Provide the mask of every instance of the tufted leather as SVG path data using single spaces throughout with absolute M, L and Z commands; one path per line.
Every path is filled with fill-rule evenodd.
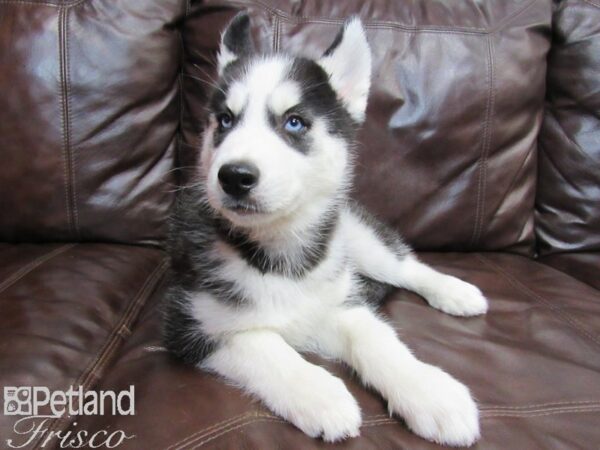
M 471 387 L 481 407 L 483 437 L 474 449 L 587 449 L 600 442 L 600 280 L 600 204 L 598 71 L 600 7 L 597 0 L 495 0 L 452 2 L 444 0 L 291 1 L 277 0 L 139 0 L 0 0 L 0 247 L 0 385 L 121 390 L 135 385 L 136 409 L 134 416 L 63 417 L 49 422 L 51 431 L 120 429 L 133 436 L 117 449 L 296 449 L 329 448 L 368 449 L 441 449 L 413 435 L 398 419 L 388 417 L 383 400 L 365 388 L 338 363 L 307 357 L 342 377 L 363 408 L 361 437 L 334 446 L 309 438 L 236 389 L 213 376 L 172 361 L 160 345 L 160 312 L 167 264 L 161 246 L 174 190 L 197 169 L 207 89 L 215 73 L 215 55 L 223 26 L 240 8 L 250 10 L 256 44 L 262 51 L 285 50 L 317 57 L 330 42 L 343 19 L 356 13 L 363 18 L 374 54 L 373 89 L 359 145 L 355 196 L 405 235 L 425 262 L 480 286 L 491 303 L 487 316 L 460 320 L 433 310 L 415 295 L 400 289 L 389 296 L 382 312 L 421 359 L 444 368 Z M 14 437 L 15 416 L 0 415 L 0 443 Z M 42 448 L 41 438 L 24 448 Z M 43 448 L 60 448 L 55 440 Z
M 178 31 L 167 25 L 175 20 L 184 9 L 180 0 L 162 0 L 138 2 L 90 1 L 34 2 L 5 0 L 0 3 L 0 91 L 2 95 L 2 107 L 0 111 L 0 143 L 4 164 L 0 165 L 0 222 L 0 239 L 7 241 L 80 241 L 156 242 L 165 237 L 165 222 L 172 199 L 172 172 L 179 115 L 178 66 L 181 47 Z
M 542 260 L 598 287 L 600 282 L 598 271 L 600 264 L 600 129 L 600 97 L 598 72 L 600 68 L 600 3 L 586 0 L 569 0 L 559 4 L 554 15 L 553 46 L 549 56 L 547 102 L 539 143 L 540 160 L 536 204 L 536 229 L 539 250 Z

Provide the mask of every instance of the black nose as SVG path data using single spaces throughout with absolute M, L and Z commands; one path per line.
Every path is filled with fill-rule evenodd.
M 237 163 L 224 164 L 219 170 L 218 175 L 219 182 L 226 193 L 234 197 L 240 197 L 248 193 L 258 183 L 259 175 L 259 171 L 257 167 L 252 164 L 244 162 Z

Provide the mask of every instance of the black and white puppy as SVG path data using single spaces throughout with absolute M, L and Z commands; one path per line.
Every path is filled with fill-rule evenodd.
M 357 127 L 364 121 L 370 83 L 371 53 L 360 20 L 349 20 L 325 54 L 318 61 L 284 54 L 255 54 L 251 39 L 248 15 L 237 15 L 223 34 L 218 60 L 219 79 L 211 101 L 197 182 L 181 191 L 172 223 L 170 243 L 173 277 L 166 304 L 165 345 L 173 354 L 189 363 L 218 374 L 261 399 L 267 407 L 309 435 L 332 442 L 360 435 L 361 410 L 341 380 L 322 368 L 306 361 L 299 352 L 312 352 L 347 363 L 363 381 L 387 399 L 390 412 L 403 418 L 414 432 L 427 439 L 448 445 L 471 445 L 480 435 L 477 408 L 467 388 L 441 369 L 419 361 L 397 337 L 394 329 L 375 312 L 387 286 L 406 288 L 421 295 L 433 307 L 450 314 L 468 316 L 486 313 L 488 303 L 476 287 L 423 265 L 397 235 L 371 218 L 346 196 L 352 181 L 352 148 Z

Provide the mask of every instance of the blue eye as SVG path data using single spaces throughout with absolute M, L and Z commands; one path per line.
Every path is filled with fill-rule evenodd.
M 284 127 L 286 131 L 293 133 L 297 133 L 303 131 L 306 127 L 306 125 L 302 118 L 294 115 L 295 116 L 290 116 L 286 121 Z
M 217 118 L 218 123 L 220 128 L 223 129 L 230 129 L 233 125 L 233 120 L 232 116 L 228 113 L 221 113 Z

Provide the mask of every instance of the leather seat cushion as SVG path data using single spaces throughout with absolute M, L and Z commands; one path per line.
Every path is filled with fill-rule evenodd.
M 511 448 L 536 449 L 561 448 L 585 448 L 592 442 L 600 442 L 600 430 L 596 425 L 600 419 L 600 335 L 600 292 L 551 268 L 519 256 L 503 254 L 431 254 L 421 254 L 422 259 L 447 272 L 479 285 L 490 300 L 491 309 L 487 316 L 467 319 L 451 317 L 429 307 L 417 296 L 406 291 L 396 291 L 386 302 L 382 312 L 389 317 L 401 336 L 422 360 L 441 366 L 471 388 L 481 407 L 483 439 L 475 448 L 486 449 L 505 449 L 508 441 Z M 309 438 L 272 414 L 259 403 L 213 376 L 171 360 L 160 345 L 159 293 L 145 308 L 141 320 L 115 363 L 98 387 L 104 389 L 124 389 L 133 384 L 136 388 L 136 415 L 116 418 L 112 416 L 82 418 L 78 426 L 92 431 L 109 427 L 121 429 L 137 437 L 124 443 L 121 448 L 303 449 L 330 448 L 322 442 Z M 440 448 L 411 434 L 400 421 L 388 417 L 384 403 L 378 396 L 368 391 L 339 364 L 318 361 L 343 378 L 362 406 L 364 423 L 360 438 L 345 442 L 343 449 L 429 449 Z
M 27 244 L 16 245 L 0 244 L 0 377 L 0 386 L 45 386 L 51 389 L 66 390 L 72 385 L 76 387 L 81 385 L 86 389 L 95 386 L 115 356 L 148 297 L 162 278 L 167 266 L 164 254 L 156 249 L 118 245 L 96 244 L 37 245 Z M 0 437 L 15 438 L 13 431 L 14 422 L 22 416 L 0 415 Z M 65 419 L 47 424 L 59 430 L 69 424 Z

